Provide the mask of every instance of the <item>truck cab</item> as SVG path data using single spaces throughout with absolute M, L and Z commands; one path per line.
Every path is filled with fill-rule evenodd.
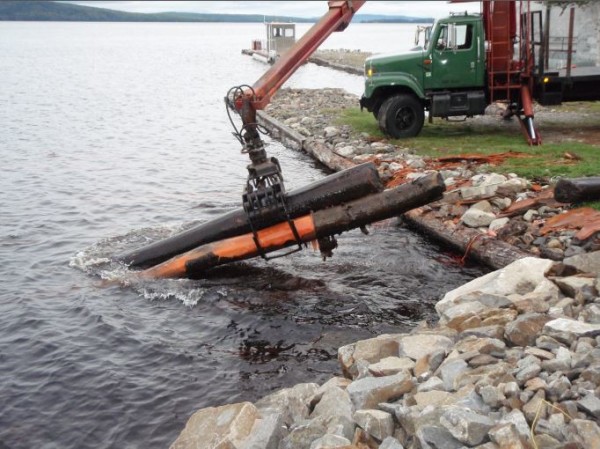
M 405 53 L 372 56 L 365 61 L 365 89 L 360 101 L 361 109 L 365 108 L 374 114 L 382 131 L 393 138 L 399 138 L 416 136 L 421 131 L 426 110 L 431 117 L 470 116 L 484 113 L 487 103 L 485 89 L 486 62 L 485 57 L 485 38 L 482 18 L 478 15 L 461 14 L 448 17 L 437 21 L 428 33 L 425 44 Z

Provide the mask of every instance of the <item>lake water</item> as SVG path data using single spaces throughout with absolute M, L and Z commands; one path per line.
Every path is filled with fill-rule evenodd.
M 322 382 L 339 371 L 335 353 L 338 346 L 383 332 L 399 332 L 432 315 L 432 307 L 444 292 L 482 273 L 478 268 L 461 269 L 446 252 L 391 220 L 372 226 L 369 237 L 357 231 L 342 235 L 333 258 L 323 263 L 317 253 L 307 250 L 272 262 L 252 261 L 219 271 L 202 280 L 168 280 L 140 283 L 127 282 L 127 269 L 111 261 L 111 257 L 239 207 L 247 162 L 232 134 L 222 99 L 232 85 L 253 84 L 267 67 L 240 52 L 255 38 L 262 37 L 262 24 L 0 23 L 0 155 L 2 161 L 0 183 L 0 448 L 109 448 L 168 447 L 195 409 L 245 400 L 253 401 L 279 388 L 307 381 Z M 337 34 L 322 47 L 386 52 L 411 47 L 414 25 L 351 25 L 345 33 Z M 280 158 L 289 191 L 326 175 L 326 171 L 309 158 L 269 140 L 269 154 Z M 285 85 L 292 87 L 341 87 L 360 95 L 363 79 L 309 64 L 302 67 Z

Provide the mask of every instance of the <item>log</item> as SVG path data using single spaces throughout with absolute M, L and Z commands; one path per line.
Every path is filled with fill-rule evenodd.
M 481 233 L 480 231 L 443 222 L 421 207 L 410 211 L 402 216 L 409 226 L 425 233 L 434 239 L 453 248 L 468 257 L 472 257 L 494 269 L 500 269 L 519 259 L 532 256 L 532 254 L 522 251 L 516 247 L 496 238 Z
M 576 203 L 599 200 L 600 198 L 600 177 L 583 177 L 585 178 L 561 179 L 557 182 L 554 191 L 554 198 L 558 201 L 564 203 Z
M 304 215 L 311 211 L 340 204 L 382 190 L 383 186 L 378 174 L 376 166 L 372 163 L 365 163 L 331 175 L 287 194 L 287 205 L 289 214 L 293 218 Z M 116 260 L 133 267 L 146 268 L 160 263 L 186 251 L 204 244 L 251 232 L 246 213 L 240 209 L 228 213 L 218 218 L 160 241 L 118 256 Z M 266 219 L 265 226 L 276 224 L 280 219 Z
M 320 238 L 332 236 L 339 233 L 398 215 L 441 198 L 446 187 L 440 174 L 436 173 L 379 193 L 372 194 L 342 205 L 316 211 L 293 220 L 301 242 L 306 243 Z M 143 278 L 195 277 L 213 267 L 258 256 L 260 252 L 251 233 L 246 234 L 201 246 L 144 271 L 138 275 Z M 258 231 L 257 238 L 264 252 L 268 253 L 297 244 L 289 224 L 285 222 Z

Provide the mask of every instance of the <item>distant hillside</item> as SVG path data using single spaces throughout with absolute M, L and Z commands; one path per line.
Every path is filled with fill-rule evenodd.
M 279 21 L 299 23 L 315 22 L 319 18 L 309 18 L 287 17 L 257 14 L 250 15 L 242 14 L 217 14 L 172 12 L 160 13 L 132 13 L 113 10 L 52 1 L 20 0 L 0 0 L 0 21 L 78 21 L 123 22 L 252 22 Z M 352 21 L 356 23 L 365 22 L 372 23 L 376 22 L 415 23 L 433 22 L 432 18 L 417 18 L 402 16 L 362 15 L 357 14 Z

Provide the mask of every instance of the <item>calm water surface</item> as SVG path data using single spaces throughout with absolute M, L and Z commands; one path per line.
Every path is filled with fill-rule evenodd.
M 168 447 L 194 409 L 256 398 L 302 381 L 321 382 L 339 372 L 336 357 L 337 346 L 382 332 L 398 332 L 431 315 L 433 305 L 444 292 L 482 273 L 477 269 L 460 269 L 443 251 L 390 220 L 373 226 L 369 237 L 353 231 L 341 237 L 334 258 L 322 263 L 319 254 L 309 250 L 271 262 L 253 261 L 213 272 L 207 279 L 132 282 L 127 269 L 110 261 L 113 255 L 145 244 L 239 207 L 247 160 L 232 135 L 222 101 L 228 89 L 237 84 L 253 84 L 267 67 L 239 52 L 262 33 L 262 25 L 182 24 L 0 23 L 0 154 L 2 159 L 0 189 L 0 448 L 109 448 Z M 324 47 L 392 51 L 394 34 L 410 48 L 414 26 L 353 25 Z M 305 156 L 270 141 L 269 154 L 279 157 L 290 190 L 327 175 L 324 169 Z M 286 83 L 292 87 L 341 87 L 360 95 L 362 79 L 308 64 Z

